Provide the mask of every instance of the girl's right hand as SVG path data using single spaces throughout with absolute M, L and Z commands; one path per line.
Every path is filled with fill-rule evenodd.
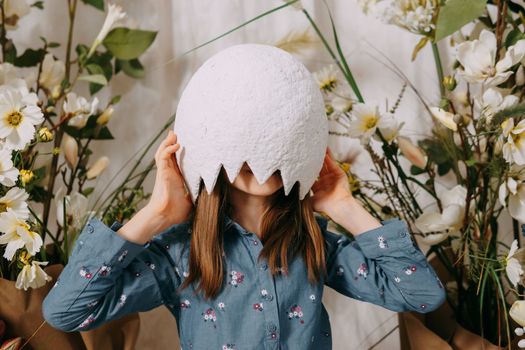
M 181 144 L 176 143 L 177 137 L 173 131 L 169 130 L 168 136 L 162 141 L 157 150 L 155 156 L 155 160 L 157 169 L 155 182 L 151 197 L 147 206 L 151 212 L 164 218 L 166 226 L 187 220 L 192 209 L 193 205 L 189 192 L 187 192 L 183 176 L 178 166 L 175 153 L 179 148 Z

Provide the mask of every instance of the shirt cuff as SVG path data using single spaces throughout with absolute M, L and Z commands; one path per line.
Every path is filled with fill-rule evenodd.
M 356 241 L 359 245 L 365 256 L 371 258 L 375 258 L 386 255 L 393 255 L 397 252 L 402 251 L 412 253 L 417 253 L 415 246 L 410 234 L 406 221 L 396 217 L 381 221 L 382 226 L 366 231 L 358 235 L 354 236 Z
M 109 227 L 100 220 L 94 217 L 90 219 L 84 228 L 78 238 L 78 243 L 82 242 L 84 252 L 88 248 L 91 253 L 99 255 L 101 261 L 107 264 L 112 265 L 118 263 L 121 268 L 125 268 L 136 256 L 149 247 L 151 241 L 141 244 L 127 240 L 116 232 L 119 228 L 123 226 L 120 222 L 116 221 Z

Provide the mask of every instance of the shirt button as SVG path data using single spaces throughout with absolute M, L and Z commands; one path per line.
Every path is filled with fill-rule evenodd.
M 401 231 L 399 234 L 400 237 L 405 237 L 407 235 L 405 231 Z
M 260 266 L 261 271 L 262 270 L 266 270 L 268 266 L 266 263 L 262 263 Z
M 93 233 L 94 231 L 94 229 L 92 225 L 91 224 L 87 224 L 87 229 L 88 233 Z
M 267 326 L 267 330 L 271 332 L 275 332 L 277 328 L 275 324 L 273 323 L 268 323 Z

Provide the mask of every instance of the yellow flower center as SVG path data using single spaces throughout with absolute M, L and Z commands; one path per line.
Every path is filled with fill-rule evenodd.
M 334 112 L 334 108 L 329 104 L 325 104 L 325 111 L 327 116 L 331 115 Z
M 368 130 L 375 127 L 377 125 L 378 119 L 376 116 L 377 115 L 368 115 L 363 118 L 364 122 L 365 130 Z
M 6 212 L 7 210 L 7 204 L 5 203 L 0 203 L 0 212 Z
M 14 110 L 10 112 L 9 112 L 6 117 L 7 121 L 8 124 L 14 127 L 16 127 L 22 122 L 23 116 L 19 111 L 15 110 Z
M 31 256 L 28 252 L 24 251 L 20 254 L 19 260 L 25 265 L 30 265 Z
M 334 77 L 330 77 L 320 82 L 320 89 L 326 92 L 332 91 L 336 86 L 337 84 L 337 79 Z

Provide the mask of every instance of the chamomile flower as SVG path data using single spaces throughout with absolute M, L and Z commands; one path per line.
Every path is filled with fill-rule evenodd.
M 0 149 L 0 183 L 5 186 L 11 187 L 14 186 L 19 175 L 19 171 L 16 167 L 15 168 L 11 159 L 11 149 L 3 147 L 5 148 Z
M 24 221 L 19 219 L 11 209 L 9 209 L 2 215 L 0 215 L 0 232 L 5 233 L 0 236 L 0 244 L 7 244 L 5 250 L 4 257 L 9 260 L 12 260 L 17 250 L 25 246 L 29 254 L 34 255 L 39 251 L 43 244 L 41 236 L 36 232 L 30 230 L 30 226 Z
M 22 220 L 26 220 L 29 216 L 29 211 L 27 201 L 29 194 L 24 190 L 20 188 L 16 187 L 12 187 L 4 196 L 0 198 L 0 215 L 5 212 L 6 212 L 9 207 L 17 217 Z
M 11 86 L 2 86 L 0 93 L 0 117 L 3 121 L 0 125 L 0 138 L 5 138 L 8 147 L 17 150 L 24 149 L 27 143 L 33 139 L 35 132 L 35 126 L 43 122 L 43 114 L 40 108 L 36 104 L 38 100 L 36 94 L 28 92 L 26 87 L 15 88 Z
M 324 67 L 319 71 L 314 73 L 314 77 L 316 80 L 320 89 L 326 93 L 334 90 L 338 85 L 338 80 L 337 73 L 336 69 L 334 65 L 329 65 Z

